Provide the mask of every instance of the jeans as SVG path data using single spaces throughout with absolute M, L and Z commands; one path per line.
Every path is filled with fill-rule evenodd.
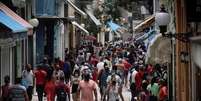
M 36 90 L 38 97 L 38 101 L 43 101 L 43 97 L 44 89 L 44 85 L 36 85 Z

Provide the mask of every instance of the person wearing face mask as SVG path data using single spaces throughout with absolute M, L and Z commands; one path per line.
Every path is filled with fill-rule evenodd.
M 27 64 L 24 71 L 23 70 L 22 77 L 23 79 L 26 83 L 27 88 L 26 86 L 26 88 L 29 100 L 30 101 L 32 100 L 33 89 L 34 83 L 34 76 L 31 65 L 29 64 Z
M 80 75 L 80 71 L 79 70 L 75 70 L 73 74 L 71 83 L 72 87 L 72 95 L 73 101 L 77 101 L 78 96 L 76 94 L 80 80 L 81 80 Z
M 101 70 L 99 76 L 98 75 L 99 81 L 99 85 L 100 89 L 101 97 L 102 100 L 100 101 L 104 100 L 102 101 L 105 101 L 106 92 L 107 84 L 107 78 L 110 74 L 110 70 L 107 64 L 108 63 L 104 63 L 104 69 Z
M 53 76 L 55 79 L 57 84 L 59 82 L 61 77 L 64 77 L 64 73 L 61 69 L 60 71 L 60 67 L 59 64 L 55 64 L 55 70 L 53 72 Z
M 90 80 L 90 73 L 89 72 L 85 72 L 83 75 L 83 77 L 84 79 L 79 82 L 78 91 L 77 97 L 78 96 L 81 94 L 81 96 L 82 97 L 78 97 L 78 100 L 80 101 L 97 101 L 97 92 L 96 88 L 97 84 L 96 86 L 95 80 L 94 82 L 91 78 Z M 93 94 L 95 97 L 95 99 L 93 99 Z M 79 99 L 80 98 L 80 100 Z

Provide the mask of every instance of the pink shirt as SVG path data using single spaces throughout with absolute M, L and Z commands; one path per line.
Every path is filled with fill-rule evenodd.
M 93 92 L 96 88 L 96 83 L 92 80 L 90 80 L 87 82 L 83 80 L 79 82 L 79 86 L 81 93 L 81 100 L 79 101 L 94 101 L 93 98 Z

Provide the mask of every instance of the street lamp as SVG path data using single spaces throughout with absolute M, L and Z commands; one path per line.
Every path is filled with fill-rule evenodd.
M 39 22 L 37 18 L 32 18 L 34 19 L 30 19 L 29 22 L 33 27 L 37 27 L 39 24 Z
M 156 24 L 159 26 L 160 30 L 161 34 L 162 32 L 162 36 L 166 37 L 173 38 L 177 39 L 183 42 L 189 42 L 189 37 L 193 34 L 189 33 L 177 33 L 167 32 L 167 26 L 170 22 L 170 17 L 169 13 L 165 10 L 164 4 L 163 6 L 162 4 L 161 11 L 156 13 L 155 18 Z

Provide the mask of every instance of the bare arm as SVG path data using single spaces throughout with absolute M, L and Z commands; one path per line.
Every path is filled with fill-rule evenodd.
M 80 96 L 80 87 L 78 87 L 77 94 L 76 93 L 77 97 L 77 100 L 79 101 L 80 99 L 79 100 Z
M 122 94 L 122 87 L 119 87 L 118 92 L 120 96 L 120 97 L 122 100 L 123 101 L 124 101 L 124 98 Z
M 94 91 L 95 101 L 99 101 L 97 99 L 97 90 L 95 88 Z
M 26 91 L 24 92 L 25 100 L 25 101 L 29 101 L 28 95 Z

